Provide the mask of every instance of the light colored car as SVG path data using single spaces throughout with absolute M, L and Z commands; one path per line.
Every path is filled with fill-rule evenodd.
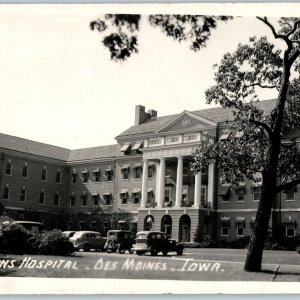
M 70 239 L 76 232 L 77 231 L 64 231 L 63 230 L 62 235 L 65 236 Z
M 102 251 L 104 250 L 104 246 L 106 242 L 106 238 L 102 237 L 101 233 L 93 231 L 77 231 L 70 239 L 70 240 L 73 244 L 76 250 L 80 250 L 89 251 L 93 249 L 96 251 Z

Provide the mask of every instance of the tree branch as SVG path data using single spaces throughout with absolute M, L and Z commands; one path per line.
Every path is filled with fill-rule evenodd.
M 267 25 L 271 30 L 276 40 L 277 39 L 283 39 L 285 41 L 289 48 L 291 47 L 291 43 L 289 39 L 288 40 L 288 36 L 280 34 L 277 33 L 274 27 L 268 20 L 266 17 L 262 18 L 261 17 L 257 17 L 257 19 L 261 21 Z M 294 28 L 291 30 L 292 31 Z
M 300 54 L 300 50 L 298 49 L 290 56 L 289 61 L 290 65 L 292 65 L 298 57 Z
M 245 83 L 245 87 L 248 87 L 257 86 L 261 88 L 268 88 L 270 89 L 278 87 L 275 85 L 270 86 L 261 84 L 262 83 L 255 83 L 247 85 Z
M 280 185 L 276 187 L 276 191 L 277 193 L 283 191 L 283 190 L 287 190 L 291 188 L 300 183 L 300 178 L 299 178 L 297 179 L 296 179 L 288 183 Z
M 293 27 L 286 35 L 288 38 L 291 34 L 295 33 L 295 31 L 299 28 L 297 28 L 300 23 L 300 20 L 299 20 L 295 22 Z
M 253 119 L 249 119 L 249 122 L 258 126 L 261 127 L 266 130 L 268 134 L 270 139 L 274 138 L 273 137 L 273 133 L 271 129 L 267 124 L 260 121 L 255 120 Z

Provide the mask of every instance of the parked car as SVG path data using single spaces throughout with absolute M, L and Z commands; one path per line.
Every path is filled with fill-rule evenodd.
M 63 231 L 62 234 L 63 235 L 70 239 L 76 232 L 77 231 Z
M 3 224 L 9 224 L 10 222 L 16 224 L 23 226 L 25 229 L 31 232 L 36 233 L 41 232 L 44 228 L 43 224 L 39 222 L 31 221 L 4 221 Z
M 132 247 L 135 242 L 135 233 L 133 232 L 122 230 L 109 230 L 107 233 L 107 241 L 105 245 L 105 251 L 106 249 L 108 253 L 119 251 L 119 253 L 123 254 L 127 250 L 131 255 L 133 252 Z
M 178 243 L 174 240 L 168 238 L 165 233 L 157 231 L 141 231 L 137 233 L 136 243 L 132 249 L 135 251 L 137 255 L 141 255 L 150 252 L 154 256 L 161 252 L 166 255 L 170 252 L 176 252 L 178 256 L 183 254 L 184 246 L 180 243 Z
M 106 242 L 106 239 L 102 237 L 101 233 L 93 231 L 77 231 L 70 239 L 70 240 L 73 244 L 76 250 L 80 250 L 89 251 L 93 249 L 97 251 L 102 251 L 104 250 L 104 246 Z

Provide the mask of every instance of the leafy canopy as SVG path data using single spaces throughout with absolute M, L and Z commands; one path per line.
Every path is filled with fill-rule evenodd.
M 221 178 L 221 182 L 230 182 L 234 188 L 238 188 L 240 182 L 245 178 L 257 180 L 257 172 L 263 173 L 268 166 L 270 149 L 274 144 L 274 134 L 278 112 L 276 108 L 278 103 L 274 100 L 273 102 L 258 103 L 259 99 L 256 89 L 275 89 L 280 92 L 282 85 L 283 73 L 291 71 L 291 75 L 289 83 L 289 95 L 285 100 L 283 124 L 280 129 L 280 149 L 277 172 L 282 184 L 277 188 L 280 190 L 300 179 L 300 154 L 292 133 L 296 129 L 300 130 L 300 76 L 299 70 L 300 66 L 299 53 L 300 36 L 299 19 L 293 18 L 282 18 L 279 22 L 278 34 L 272 25 L 271 27 L 275 38 L 279 38 L 286 42 L 287 48 L 284 53 L 278 49 L 265 37 L 251 37 L 248 44 L 239 44 L 236 51 L 232 54 L 226 53 L 219 65 L 215 65 L 215 85 L 206 91 L 207 103 L 215 102 L 227 109 L 232 109 L 233 119 L 228 121 L 229 133 L 228 137 L 220 140 L 213 144 L 208 142 L 203 143 L 193 152 L 192 170 L 197 173 L 203 166 L 215 161 L 224 172 Z M 259 18 L 269 26 L 268 20 Z
M 206 46 L 206 44 L 211 35 L 211 30 L 216 28 L 219 21 L 226 21 L 232 18 L 231 17 L 225 16 L 212 16 L 190 15 L 150 15 L 148 18 L 149 23 L 154 27 L 160 28 L 166 35 L 180 42 L 183 41 L 190 41 L 190 48 L 195 51 L 197 51 Z M 91 30 L 96 30 L 100 32 L 106 31 L 108 33 L 102 41 L 103 45 L 110 51 L 111 59 L 117 61 L 123 61 L 130 57 L 134 53 L 138 53 L 138 41 L 139 27 L 141 16 L 137 15 L 118 14 L 116 15 L 108 14 L 91 22 L 90 25 Z

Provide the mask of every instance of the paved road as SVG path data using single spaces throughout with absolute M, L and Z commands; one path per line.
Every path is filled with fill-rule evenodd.
M 10 257 L 16 260 L 14 268 L 9 269 L 9 274 L 3 276 L 61 277 L 72 278 L 80 277 L 89 278 L 118 278 L 172 280 L 207 280 L 230 281 L 235 280 L 296 281 L 300 281 L 300 256 L 295 252 L 273 251 L 265 251 L 264 254 L 263 266 L 264 272 L 260 273 L 248 273 L 243 271 L 243 266 L 246 255 L 246 250 L 224 249 L 185 249 L 184 255 L 180 256 L 170 254 L 167 256 L 159 255 L 155 257 L 148 255 L 138 256 L 135 254 L 126 253 L 122 255 L 118 253 L 80 252 L 76 252 L 74 256 L 70 257 L 36 256 L 20 256 Z M 277 269 L 276 274 L 273 272 Z

